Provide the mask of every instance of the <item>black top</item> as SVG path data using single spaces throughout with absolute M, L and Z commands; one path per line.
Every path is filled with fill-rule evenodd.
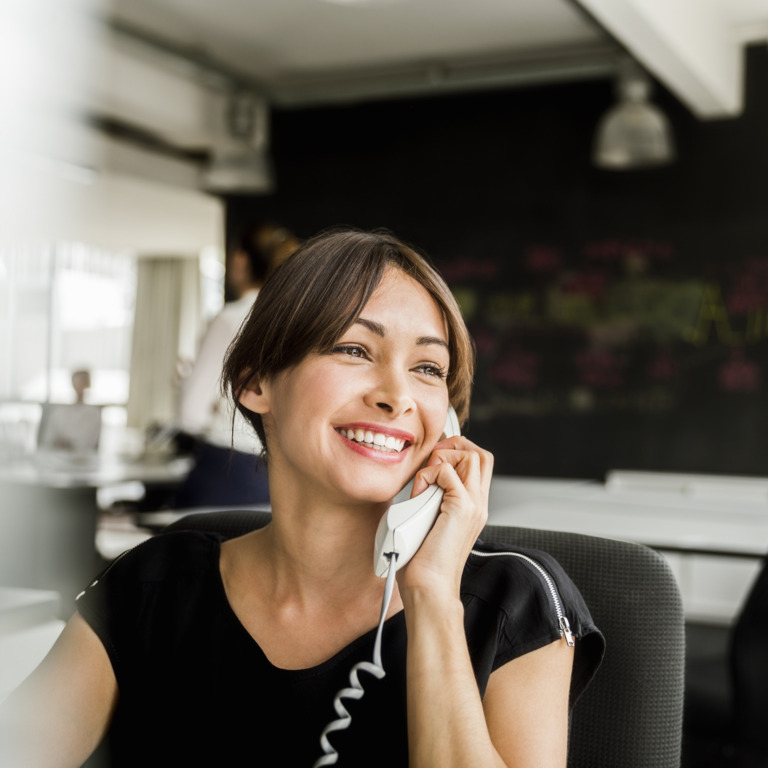
M 119 688 L 119 701 L 109 735 L 112 766 L 238 766 L 283 765 L 310 768 L 322 752 L 318 738 L 325 725 L 338 717 L 332 704 L 337 691 L 349 685 L 349 672 L 358 661 L 372 661 L 376 627 L 326 661 L 311 669 L 287 670 L 274 667 L 239 621 L 228 603 L 219 569 L 220 534 L 196 531 L 175 531 L 156 536 L 117 559 L 78 598 L 77 609 L 101 639 L 112 663 Z M 605 644 L 574 584 L 551 557 L 540 551 L 524 551 L 552 577 L 556 599 L 541 572 L 527 560 L 512 556 L 482 558 L 470 555 L 461 584 L 469 649 L 479 688 L 483 693 L 491 672 L 510 660 L 561 637 L 556 605 L 559 600 L 577 639 L 571 694 L 572 704 L 596 672 Z M 365 693 L 360 700 L 343 699 L 352 724 L 328 737 L 339 753 L 338 766 L 408 766 L 405 696 L 406 630 L 402 610 L 385 621 L 382 643 L 382 663 L 386 674 L 381 680 L 364 671 L 359 674 Z M 499 547 L 478 542 L 477 550 L 504 551 Z

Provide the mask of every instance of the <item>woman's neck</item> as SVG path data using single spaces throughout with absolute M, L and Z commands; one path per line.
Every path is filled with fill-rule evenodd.
M 375 533 L 380 517 L 386 512 L 386 504 L 380 507 L 346 508 L 331 507 L 307 509 L 300 505 L 287 507 L 274 500 L 273 505 L 273 520 L 260 544 L 262 562 L 268 563 L 273 570 L 276 582 L 304 589 L 337 589 L 359 585 L 377 578 L 373 571 L 373 553 Z
M 302 522 L 305 529 L 297 531 L 297 522 L 283 526 L 279 509 L 268 526 L 222 545 L 221 573 L 228 599 L 237 616 L 274 665 L 287 668 L 306 668 L 328 658 L 356 638 L 375 627 L 379 620 L 385 581 L 376 576 L 373 569 L 373 537 L 375 525 L 369 530 L 338 532 L 309 515 Z M 388 617 L 402 610 L 402 602 L 396 588 L 389 606 Z

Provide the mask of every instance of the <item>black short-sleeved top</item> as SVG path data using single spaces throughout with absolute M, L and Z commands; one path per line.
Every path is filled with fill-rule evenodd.
M 228 602 L 218 566 L 222 536 L 211 532 L 177 531 L 156 536 L 117 559 L 78 597 L 78 610 L 100 638 L 110 658 L 118 684 L 119 700 L 108 738 L 112 766 L 249 766 L 311 766 L 322 753 L 318 737 L 327 723 L 339 717 L 332 706 L 337 691 L 349 685 L 349 672 L 358 661 L 372 661 L 375 627 L 318 667 L 288 671 L 273 666 L 239 621 Z M 461 588 L 468 645 L 479 689 L 483 693 L 491 672 L 510 660 L 562 637 L 554 599 L 544 577 L 528 560 L 517 556 L 481 557 L 471 555 L 466 566 Z M 330 741 L 339 752 L 338 767 L 408 766 L 405 696 L 406 627 L 402 610 L 385 621 L 382 642 L 382 663 L 386 674 L 381 680 L 363 671 L 359 676 L 365 692 L 360 700 L 343 700 L 352 718 L 349 728 L 330 734 Z M 540 565 L 550 576 L 577 643 L 570 702 L 582 692 L 600 664 L 604 642 L 574 584 L 552 558 L 543 552 L 515 549 Z M 477 542 L 478 551 L 505 551 L 501 547 Z

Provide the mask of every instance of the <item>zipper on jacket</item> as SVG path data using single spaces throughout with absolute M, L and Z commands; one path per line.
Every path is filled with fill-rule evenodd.
M 478 550 L 472 549 L 471 554 L 480 557 L 511 556 L 519 558 L 528 564 L 536 570 L 542 578 L 546 585 L 552 600 L 561 636 L 565 638 L 568 646 L 573 647 L 575 644 L 575 639 L 570 626 L 568 618 L 565 614 L 557 588 L 550 574 L 539 562 L 528 556 L 518 552 L 505 551 L 501 552 L 483 552 Z

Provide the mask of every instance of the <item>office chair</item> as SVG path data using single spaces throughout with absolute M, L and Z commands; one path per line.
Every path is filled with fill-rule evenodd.
M 765 768 L 768 763 L 768 659 L 768 557 L 766 556 L 733 625 L 722 642 L 708 655 L 687 660 L 683 739 L 683 768 L 712 768 L 724 766 L 731 768 Z
M 577 585 L 607 641 L 606 655 L 596 676 L 576 704 L 571 717 L 568 768 L 676 768 L 680 767 L 684 684 L 684 623 L 682 605 L 677 583 L 666 561 L 656 552 L 642 545 L 572 533 L 487 525 L 480 538 L 486 541 L 543 550 L 554 556 Z M 266 525 L 271 516 L 266 506 L 258 509 L 193 513 L 175 521 L 164 530 L 192 529 L 216 531 L 229 538 Z

